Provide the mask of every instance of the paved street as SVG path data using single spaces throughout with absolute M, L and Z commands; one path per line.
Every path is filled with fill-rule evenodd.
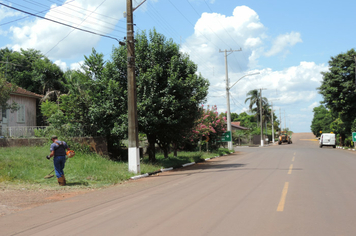
M 67 235 L 127 235 L 131 236 L 140 235 L 229 235 L 256 236 L 279 235 L 283 236 L 296 235 L 329 236 L 356 235 L 356 152 L 326 147 L 320 148 L 311 134 L 293 134 L 293 143 L 259 148 L 237 148 L 235 154 L 218 158 L 196 165 L 134 181 L 106 189 L 83 195 L 9 215 L 0 218 L 0 235 Z

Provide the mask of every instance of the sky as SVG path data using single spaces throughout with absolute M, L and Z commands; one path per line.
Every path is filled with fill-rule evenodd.
M 355 15 L 356 1 L 346 0 L 333 1 L 329 0 L 297 1 L 267 0 L 147 0 L 134 11 L 135 32 L 156 30 L 179 45 L 182 52 L 189 54 L 191 60 L 198 64 L 198 72 L 210 82 L 209 92 L 205 106 L 217 106 L 219 112 L 227 111 L 226 93 L 225 50 L 229 51 L 227 58 L 229 85 L 236 83 L 230 90 L 230 110 L 235 113 L 248 112 L 248 103 L 245 104 L 246 95 L 250 90 L 263 88 L 262 95 L 272 103 L 275 113 L 282 122 L 282 126 L 296 132 L 310 132 L 310 127 L 313 116 L 313 108 L 320 105 L 322 98 L 317 89 L 321 85 L 322 77 L 321 72 L 328 71 L 328 61 L 332 57 L 356 47 Z M 112 48 L 119 46 L 117 40 L 123 41 L 126 36 L 126 0 L 0 0 L 0 13 L 0 48 L 6 47 L 16 50 L 32 48 L 40 51 L 64 70 L 79 68 L 84 59 L 84 55 L 90 55 L 92 48 L 105 55 L 105 60 L 110 60 Z M 96 34 L 81 31 L 53 22 L 59 22 L 93 32 Z M 52 20 L 50 21 L 29 15 L 25 11 Z M 133 0 L 134 8 L 144 0 Z M 11 9 L 5 6 L 10 6 L 17 9 Z

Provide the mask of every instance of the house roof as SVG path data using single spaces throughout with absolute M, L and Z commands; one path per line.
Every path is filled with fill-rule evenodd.
M 20 87 L 18 87 L 16 91 L 11 93 L 13 95 L 24 96 L 26 97 L 41 98 L 44 96 L 42 95 L 40 95 L 29 91 Z M 11 85 L 10 83 L 7 84 Z
M 231 126 L 237 129 L 243 130 L 247 130 L 250 129 L 242 126 L 240 126 L 240 122 L 231 122 Z

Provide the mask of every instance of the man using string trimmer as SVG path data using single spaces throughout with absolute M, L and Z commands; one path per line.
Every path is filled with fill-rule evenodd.
M 51 139 L 53 143 L 51 144 L 50 148 L 51 154 L 46 157 L 48 160 L 52 157 L 54 157 L 53 162 L 54 160 L 54 168 L 56 176 L 57 176 L 58 182 L 60 186 L 64 186 L 66 185 L 66 181 L 63 170 L 65 166 L 66 158 L 66 148 L 70 154 L 72 152 L 69 148 L 66 142 L 62 141 L 59 141 L 57 136 L 56 135 L 52 135 Z

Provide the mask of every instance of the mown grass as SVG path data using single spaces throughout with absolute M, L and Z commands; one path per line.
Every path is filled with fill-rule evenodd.
M 48 180 L 43 178 L 53 170 L 53 160 L 48 160 L 44 157 L 49 154 L 49 147 L 45 146 L 39 147 L 20 147 L 0 148 L 0 185 L 25 186 L 28 188 L 58 188 L 56 176 Z M 115 184 L 127 180 L 136 174 L 128 172 L 128 162 L 120 162 L 112 161 L 97 154 L 89 153 L 76 152 L 75 157 L 68 159 L 64 171 L 69 187 L 82 188 L 98 188 Z M 160 154 L 156 155 L 157 161 L 154 163 L 149 162 L 147 157 L 143 158 L 141 162 L 141 174 L 154 172 L 162 168 L 177 167 L 185 163 L 202 161 L 203 159 L 227 153 L 229 153 L 227 149 L 222 149 L 216 153 L 182 152 L 178 153 L 178 157 L 173 157 L 173 153 L 169 158 L 165 158 Z

